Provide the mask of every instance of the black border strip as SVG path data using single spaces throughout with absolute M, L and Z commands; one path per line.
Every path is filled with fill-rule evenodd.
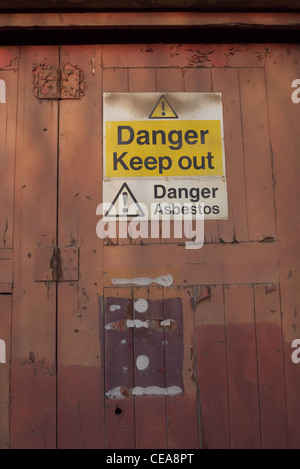
M 72 44 L 76 45 L 85 44 L 125 44 L 142 43 L 146 44 L 167 43 L 188 43 L 192 44 L 201 43 L 300 43 L 300 36 L 298 28 L 294 29 L 272 28 L 273 29 L 238 28 L 212 28 L 194 27 L 185 29 L 173 28 L 165 28 L 137 30 L 123 29 L 116 30 L 110 29 L 80 29 L 54 30 L 12 30 L 0 31 L 0 44 L 5 46 L 12 45 L 63 45 Z

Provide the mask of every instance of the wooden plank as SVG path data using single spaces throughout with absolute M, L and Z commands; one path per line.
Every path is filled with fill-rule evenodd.
M 248 230 L 247 211 L 246 190 L 243 154 L 242 127 L 241 120 L 239 86 L 239 78 L 237 69 L 226 68 L 226 69 L 212 69 L 213 92 L 222 92 L 224 123 L 225 156 L 226 160 L 226 174 L 228 186 L 228 220 L 219 221 L 219 233 L 220 239 L 224 242 L 244 242 L 248 241 Z
M 187 292 L 178 287 L 164 288 L 164 314 L 166 319 L 171 319 L 175 320 L 176 327 L 172 330 L 165 333 L 166 347 L 166 387 L 177 386 L 182 389 L 183 393 L 172 395 L 167 397 L 167 411 L 168 425 L 167 430 L 168 444 L 168 448 L 173 449 L 195 449 L 199 448 L 198 410 L 197 403 L 197 389 L 195 379 L 195 374 L 193 369 L 194 351 L 194 328 L 193 311 L 191 307 L 190 298 Z
M 25 14 L 17 13 L 13 15 L 0 14 L 0 29 L 15 28 L 46 28 L 65 29 L 70 27 L 77 28 L 86 28 L 95 27 L 107 29 L 108 27 L 123 28 L 126 26 L 131 28 L 148 28 L 152 29 L 156 27 L 179 27 L 194 26 L 233 28 L 231 27 L 248 28 L 252 26 L 256 28 L 270 28 L 277 26 L 289 28 L 293 28 L 298 26 L 300 21 L 298 12 L 262 13 L 256 14 L 229 12 L 222 12 L 222 15 L 211 12 L 186 12 L 180 15 L 176 13 L 159 11 L 159 13 L 153 12 L 144 13 L 140 12 L 131 13 L 125 12 L 120 13 L 116 12 L 103 13 L 97 12 L 80 14 L 80 12 L 76 13 L 36 13 Z M 145 3 L 138 8 L 144 6 L 147 8 Z M 151 4 L 151 9 L 156 5 Z
M 106 416 L 105 420 L 106 428 L 106 447 L 109 449 L 115 448 L 126 449 L 135 448 L 135 423 L 134 398 L 129 396 L 129 390 L 132 390 L 134 386 L 134 359 L 133 330 L 126 327 L 124 320 L 132 319 L 133 315 L 132 298 L 132 290 L 129 288 L 105 289 L 105 317 L 104 321 L 105 333 L 105 381 L 106 403 Z M 123 393 L 121 397 L 109 396 L 109 392 L 117 388 Z M 121 320 L 120 327 L 109 326 L 109 324 L 117 323 Z
M 12 275 L 13 277 L 12 268 L 12 259 L 0 259 L 0 284 L 12 284 Z
M 12 293 L 13 288 L 12 283 L 2 283 L 4 284 L 0 284 L 0 293 Z
M 5 342 L 1 342 L 0 379 L 0 449 L 9 449 L 9 415 L 10 393 L 10 377 L 11 355 L 11 295 L 0 295 L 0 340 Z M 3 347 L 5 352 L 5 362 L 3 362 Z
M 258 391 L 257 360 L 257 354 L 254 317 L 254 308 L 253 289 L 251 285 L 245 285 L 241 286 L 229 286 L 225 288 L 225 306 L 227 349 L 228 385 L 229 395 L 230 435 L 232 449 L 257 449 L 261 447 L 260 413 Z
M 1 124 L 0 131 L 0 163 L 1 167 L 0 178 L 0 211 L 1 215 L 0 228 L 0 248 L 12 248 L 13 242 L 13 213 L 14 191 L 15 148 L 16 142 L 16 125 L 17 97 L 16 88 L 17 90 L 18 73 L 16 69 L 12 71 L 0 71 L 0 78 L 5 84 L 4 98 L 5 102 L 0 104 L 0 120 Z
M 18 449 L 56 448 L 56 288 L 50 283 L 34 283 L 34 249 L 38 246 L 52 246 L 56 244 L 57 166 L 57 130 L 58 108 L 56 101 L 38 100 L 33 93 L 32 66 L 46 63 L 58 69 L 58 47 L 26 47 L 21 50 L 19 88 L 16 178 L 14 225 L 14 294 L 12 322 L 12 364 L 11 387 L 11 448 Z
M 203 286 L 198 286 L 198 292 L 201 293 L 195 303 L 196 349 L 197 373 L 201 418 L 202 423 L 201 427 L 202 435 L 201 434 L 202 447 L 210 449 L 226 449 L 230 448 L 230 429 L 228 407 L 228 394 L 226 348 L 226 336 L 224 310 L 223 285 L 209 287 Z
M 110 286 L 113 278 L 131 279 L 137 277 L 146 277 L 155 278 L 162 275 L 172 274 L 175 285 L 213 284 L 248 283 L 270 283 L 279 281 L 278 253 L 276 243 L 236 243 L 230 244 L 204 245 L 200 250 L 187 250 L 182 246 L 165 245 L 161 246 L 130 246 L 130 256 L 119 246 L 106 247 L 104 251 L 104 265 L 107 273 L 104 280 L 106 286 Z
M 60 51 L 61 68 L 68 64 L 85 73 L 81 81 L 82 95 L 80 99 L 65 99 L 60 102 L 59 172 L 58 244 L 62 251 L 64 246 L 72 246 L 80 248 L 79 261 L 79 281 L 62 282 L 58 283 L 58 314 L 57 325 L 58 329 L 57 344 L 58 376 L 57 388 L 58 402 L 58 448 L 104 448 L 104 427 L 98 423 L 104 421 L 104 391 L 101 379 L 101 358 L 99 338 L 99 317 L 98 296 L 101 291 L 103 258 L 102 254 L 103 244 L 95 235 L 95 208 L 102 200 L 101 186 L 102 174 L 101 151 L 102 132 L 101 113 L 102 100 L 101 95 L 102 88 L 100 62 L 101 46 L 63 46 Z M 85 156 L 88 148 L 88 165 Z M 84 136 L 91 135 L 88 141 Z
M 13 250 L 11 249 L 0 249 L 0 280 L 0 293 L 11 293 L 12 291 L 13 273 L 12 274 L 13 267 L 12 262 Z
M 144 68 L 138 68 L 136 69 L 129 69 L 128 74 L 129 72 L 129 92 L 156 92 L 156 74 L 154 69 Z
M 103 59 L 103 92 L 128 92 L 128 71 L 124 68 L 118 68 L 120 69 L 106 67 L 105 59 Z
M 143 388 L 152 387 L 162 389 L 166 388 L 165 351 L 165 336 L 164 332 L 160 326 L 160 321 L 164 320 L 163 287 L 141 287 L 133 289 L 133 307 L 135 320 L 144 322 L 149 321 L 149 328 L 142 327 L 134 329 L 134 362 L 135 386 L 139 386 Z M 144 449 L 167 448 L 167 427 L 166 406 L 165 397 L 153 394 L 149 396 L 135 396 L 135 403 L 136 448 Z M 146 360 L 150 360 L 148 366 Z
M 270 139 L 268 124 L 268 112 L 266 99 L 265 78 L 264 70 L 259 69 L 239 70 L 240 79 L 244 152 L 247 196 L 248 218 L 249 240 L 275 239 L 276 237 L 273 182 Z M 258 101 L 260 104 L 259 113 L 257 107 Z
M 156 71 L 156 75 L 157 91 L 165 92 L 163 91 L 172 92 L 178 92 L 183 91 L 184 87 L 183 75 L 183 71 L 179 69 L 165 68 L 158 68 Z
M 240 67 L 247 68 L 256 67 L 263 68 L 266 51 L 263 45 L 257 44 L 239 44 L 238 47 L 225 44 L 153 44 L 133 44 L 103 45 L 103 61 L 105 68 L 122 68 L 126 67 L 133 68 L 163 68 L 167 69 L 172 68 L 209 68 Z M 172 87 L 172 83 L 168 84 Z
M 281 323 L 281 308 L 279 294 L 279 286 L 274 284 L 269 285 L 256 285 L 254 290 L 255 294 L 255 308 L 258 363 L 260 405 L 262 440 L 262 447 L 266 449 L 288 449 L 287 415 L 286 408 L 285 378 L 283 350 L 283 341 Z
M 293 350 L 291 345 L 294 340 L 299 338 L 300 322 L 299 323 L 300 294 L 298 286 L 298 275 L 300 260 L 298 245 L 299 239 L 300 221 L 296 215 L 300 201 L 300 188 L 299 183 L 300 165 L 299 158 L 300 146 L 299 123 L 299 104 L 294 103 L 291 98 L 295 90 L 292 86 L 293 81 L 300 76 L 299 61 L 299 48 L 295 45 L 270 45 L 270 55 L 266 63 L 266 75 L 270 128 L 270 133 L 273 156 L 274 177 L 276 182 L 275 189 L 275 197 L 277 218 L 278 246 L 280 266 L 280 292 L 282 312 L 282 322 L 284 345 L 288 422 L 289 446 L 292 449 L 300 447 L 300 409 L 299 404 L 300 382 L 300 365 L 292 362 L 291 357 Z

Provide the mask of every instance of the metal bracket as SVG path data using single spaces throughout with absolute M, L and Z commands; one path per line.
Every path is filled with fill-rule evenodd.
M 54 281 L 58 282 L 67 281 L 79 281 L 79 248 L 71 247 L 53 247 L 47 248 L 37 248 L 35 251 L 35 282 L 48 281 Z

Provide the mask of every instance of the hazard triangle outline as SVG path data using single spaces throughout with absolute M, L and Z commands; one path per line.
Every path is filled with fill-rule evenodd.
M 149 117 L 149 119 L 178 119 L 178 116 L 164 95 L 162 94 L 154 108 L 151 113 Z
M 104 217 L 115 217 L 120 218 L 124 217 L 128 218 L 141 216 L 139 217 L 145 217 L 144 211 L 142 209 L 137 200 L 133 194 L 127 183 L 124 183 L 119 190 L 117 194 L 111 204 Z M 124 192 L 125 188 L 128 193 L 132 199 L 138 209 L 140 213 L 134 214 L 130 214 L 126 213 L 119 215 L 121 214 L 110 214 L 110 213 L 112 209 L 115 205 L 117 201 Z

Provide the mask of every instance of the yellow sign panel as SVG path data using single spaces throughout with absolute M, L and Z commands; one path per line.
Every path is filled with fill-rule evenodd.
M 182 121 L 176 120 L 150 120 L 148 121 L 107 121 L 106 126 L 105 177 L 110 178 L 154 177 L 207 176 L 220 176 L 224 175 L 221 128 L 219 120 L 186 120 Z M 159 107 L 159 102 L 153 112 Z

